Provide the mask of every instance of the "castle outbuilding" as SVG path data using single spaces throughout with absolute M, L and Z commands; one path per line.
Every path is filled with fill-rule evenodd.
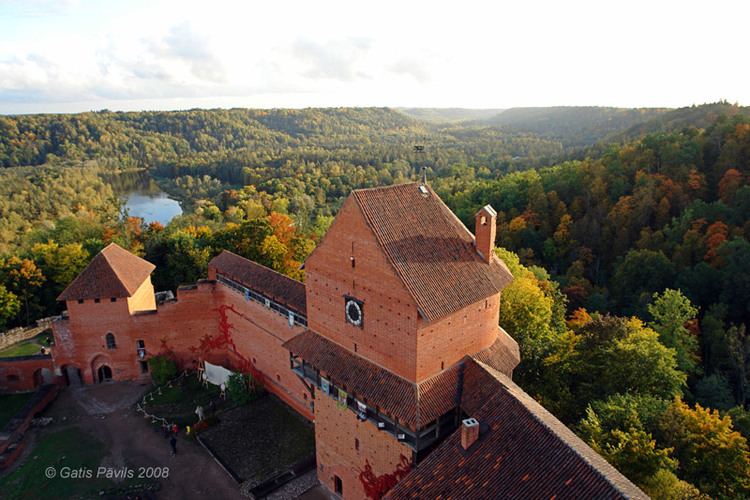
M 177 290 L 176 297 L 155 296 L 149 276 L 155 266 L 113 244 L 104 249 L 59 297 L 67 303 L 68 317 L 53 324 L 56 343 L 53 353 L 56 369 L 70 383 L 147 379 L 149 357 L 165 352 L 189 369 L 207 361 L 257 375 L 268 389 L 315 424 L 318 480 L 333 494 L 345 498 L 378 497 L 385 494 L 392 498 L 646 498 L 643 493 L 511 381 L 514 367 L 520 362 L 518 344 L 497 324 L 502 291 L 514 278 L 494 251 L 496 213 L 488 204 L 476 214 L 476 236 L 470 232 L 427 184 L 411 183 L 388 187 L 356 190 L 347 198 L 326 235 L 305 263 L 305 284 L 225 250 L 209 262 L 207 279 Z

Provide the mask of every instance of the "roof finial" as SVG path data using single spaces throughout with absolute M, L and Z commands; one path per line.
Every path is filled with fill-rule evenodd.
M 427 167 L 423 165 L 420 170 L 421 178 L 421 186 L 426 186 L 427 184 Z M 424 152 L 424 146 L 422 145 L 415 145 L 414 148 L 415 153 L 419 154 Z

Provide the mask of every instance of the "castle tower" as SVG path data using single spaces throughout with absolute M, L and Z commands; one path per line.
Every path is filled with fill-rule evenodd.
M 80 374 L 84 382 L 91 383 L 111 379 L 131 379 L 136 373 L 146 376 L 145 344 L 142 340 L 130 337 L 131 317 L 156 311 L 155 292 L 149 276 L 156 266 L 136 256 L 112 242 L 92 259 L 89 264 L 57 298 L 66 303 L 69 319 L 55 324 L 53 330 L 56 342 L 54 350 L 55 361 L 63 376 L 71 376 L 72 370 Z M 75 339 L 69 332 L 76 332 Z
M 370 467 L 375 477 L 415 464 L 434 445 L 458 426 L 462 363 L 465 356 L 483 353 L 509 376 L 519 360 L 517 344 L 498 327 L 499 293 L 513 279 L 507 268 L 494 254 L 494 210 L 488 206 L 482 209 L 486 219 L 476 239 L 428 186 L 420 183 L 354 191 L 344 204 L 324 239 L 305 263 L 309 330 L 287 343 L 297 373 L 318 388 L 315 398 L 316 438 L 320 481 L 344 497 L 365 497 L 368 488 L 356 473 Z

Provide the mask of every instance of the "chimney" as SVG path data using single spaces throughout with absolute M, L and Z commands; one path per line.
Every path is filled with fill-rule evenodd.
M 479 437 L 479 422 L 474 418 L 467 418 L 462 421 L 461 434 L 461 444 L 464 450 L 468 450 L 477 440 Z
M 488 204 L 478 211 L 475 217 L 475 241 L 476 249 L 488 264 L 491 260 L 496 236 L 496 222 L 497 214 L 495 210 Z

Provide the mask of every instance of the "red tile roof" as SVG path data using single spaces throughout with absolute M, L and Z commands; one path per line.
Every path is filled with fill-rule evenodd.
M 460 427 L 388 493 L 387 497 L 395 499 L 418 498 L 460 499 L 535 498 L 577 499 L 588 498 L 606 499 L 627 498 L 648 498 L 644 493 L 595 452 L 570 430 L 503 374 L 480 362 L 469 360 L 465 363 L 462 409 L 480 422 L 480 437 L 467 451 L 460 445 Z
M 498 327 L 498 339 L 489 347 L 472 356 L 471 357 L 486 364 L 510 377 L 513 371 L 520 362 L 520 350 L 516 341 L 500 327 Z
M 420 428 L 459 405 L 460 395 L 461 365 L 456 365 L 418 384 L 406 380 L 354 354 L 335 343 L 309 330 L 285 342 L 284 347 L 320 371 L 321 375 L 330 379 L 335 385 L 343 387 L 348 393 L 413 430 Z
M 429 321 L 433 321 L 499 292 L 512 280 L 512 275 L 504 264 L 494 256 L 491 263 L 484 262 L 474 246 L 474 236 L 432 190 L 425 185 L 425 194 L 420 192 L 420 184 L 410 183 L 379 188 L 355 190 L 352 194 L 390 262 L 414 299 L 423 318 Z
M 210 261 L 208 266 L 215 269 L 218 273 L 238 282 L 301 315 L 306 315 L 306 297 L 304 284 L 248 259 L 228 251 L 224 250 Z
M 155 266 L 149 262 L 133 254 L 114 243 L 111 243 L 95 256 L 88 265 L 70 284 L 60 295 L 57 300 L 66 301 L 73 300 L 117 297 L 122 298 L 132 296 L 136 291 L 150 275 Z

